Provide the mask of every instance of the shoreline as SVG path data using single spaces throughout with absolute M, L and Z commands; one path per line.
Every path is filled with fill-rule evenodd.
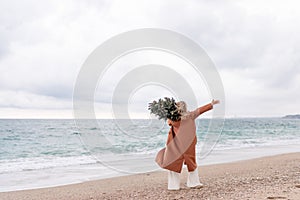
M 0 192 L 0 199 L 75 199 L 120 199 L 124 198 L 129 199 L 181 199 L 179 198 L 188 199 L 222 199 L 300 199 L 300 152 L 294 153 L 283 154 L 227 163 L 199 166 L 200 181 L 204 183 L 204 188 L 200 189 L 187 189 L 184 185 L 186 178 L 186 169 L 182 169 L 181 180 L 181 185 L 182 189 L 178 191 L 167 191 L 167 171 L 161 171 L 116 177 L 60 186 L 36 189 L 14 191 L 8 192 Z
M 123 157 L 113 164 L 123 167 L 118 169 L 127 169 L 129 173 L 125 173 L 119 172 L 112 168 L 108 168 L 99 163 L 94 163 L 82 165 L 77 165 L 66 167 L 51 168 L 39 170 L 34 170 L 22 171 L 14 173 L 0 174 L 0 192 L 10 192 L 34 189 L 38 189 L 62 186 L 73 184 L 82 183 L 89 181 L 95 181 L 110 178 L 134 175 L 144 173 L 149 173 L 157 171 L 163 171 L 163 169 L 159 168 L 154 161 L 155 155 L 149 155 L 145 157 L 131 158 L 128 159 Z M 298 145 L 281 145 L 277 146 L 250 147 L 239 149 L 227 149 L 221 150 L 215 149 L 208 157 L 196 159 L 199 167 L 217 164 L 223 164 L 251 159 L 296 152 L 300 152 Z

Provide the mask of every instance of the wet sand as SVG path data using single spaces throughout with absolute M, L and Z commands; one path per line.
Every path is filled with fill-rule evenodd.
M 181 177 L 181 189 L 178 191 L 167 191 L 167 171 L 162 171 L 128 176 L 118 177 L 56 187 L 0 193 L 0 199 L 11 200 L 19 200 L 24 199 L 28 200 L 41 199 L 45 200 L 60 199 L 72 200 L 113 199 L 208 199 L 212 200 L 217 199 L 226 199 L 230 200 L 237 199 L 251 199 L 255 200 L 264 199 L 283 199 L 300 200 L 300 152 L 274 156 L 223 164 L 219 164 L 199 167 L 200 180 L 205 186 L 200 189 L 189 189 L 184 186 L 187 174 L 184 168 Z

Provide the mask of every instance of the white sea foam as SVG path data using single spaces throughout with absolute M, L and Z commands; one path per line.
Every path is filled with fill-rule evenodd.
M 72 120 L 0 120 L 0 191 L 7 191 L 60 185 L 110 177 L 151 171 L 159 169 L 154 161 L 155 155 L 165 144 L 167 137 L 168 127 L 151 132 L 150 127 L 146 135 L 140 132 L 148 121 L 135 121 L 134 126 L 129 126 L 125 134 L 114 126 L 112 120 L 105 120 L 101 121 L 102 128 L 92 127 L 87 123 L 86 128 L 89 134 L 107 138 L 110 143 L 106 146 L 101 146 L 102 142 L 93 149 L 88 149 L 81 143 L 84 130 L 76 130 Z M 226 121 L 222 134 L 212 136 L 220 138 L 213 151 L 203 159 L 198 159 L 198 164 L 202 165 L 227 162 L 264 156 L 293 152 L 300 152 L 300 120 L 268 119 L 232 119 Z M 208 133 L 209 120 L 200 120 L 198 128 L 198 143 L 197 147 L 198 153 L 203 146 L 203 142 Z M 134 131 L 134 138 L 129 134 Z M 144 137 L 136 137 L 141 133 Z M 138 132 L 135 128 L 139 128 Z
M 26 171 L 40 170 L 58 167 L 65 167 L 88 164 L 94 164 L 98 162 L 91 156 L 81 156 L 63 157 L 59 157 L 49 156 L 47 157 L 42 157 L 26 158 L 8 159 L 0 160 L 0 174 L 8 173 L 12 173 Z

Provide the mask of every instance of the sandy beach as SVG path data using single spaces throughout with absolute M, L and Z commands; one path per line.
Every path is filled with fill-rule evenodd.
M 12 200 L 51 199 L 84 199 L 88 200 L 95 199 L 173 199 L 233 199 L 281 199 L 300 200 L 300 153 L 286 154 L 249 160 L 242 161 L 231 163 L 203 166 L 199 167 L 199 173 L 204 187 L 200 189 L 189 189 L 184 186 L 186 178 L 186 169 L 184 169 L 181 178 L 181 189 L 178 191 L 167 191 L 167 175 L 166 171 L 119 177 L 62 186 L 56 187 L 0 193 L 0 199 Z

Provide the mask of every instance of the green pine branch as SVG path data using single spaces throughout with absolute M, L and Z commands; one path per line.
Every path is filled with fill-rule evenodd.
M 175 100 L 172 98 L 165 97 L 162 99 L 157 100 L 159 101 L 154 101 L 151 103 L 149 103 L 148 110 L 150 110 L 150 113 L 155 115 L 158 116 L 159 119 L 161 119 L 165 120 L 170 119 L 173 121 L 179 121 L 181 116 L 177 109 Z

